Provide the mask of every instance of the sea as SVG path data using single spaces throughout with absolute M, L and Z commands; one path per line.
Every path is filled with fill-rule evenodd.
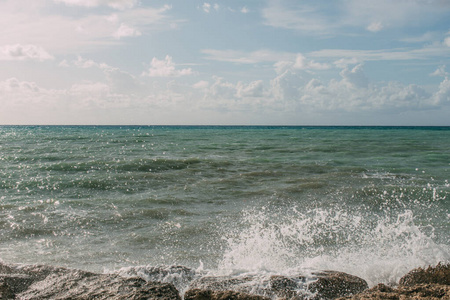
M 136 273 L 157 266 L 165 267 L 184 266 L 200 272 L 216 275 L 269 274 L 295 274 L 317 270 L 337 270 L 361 277 L 371 285 L 395 283 L 411 269 L 450 261 L 450 127 L 360 127 L 258 126 L 0 126 L 0 260 L 7 263 L 52 265 L 98 272 Z

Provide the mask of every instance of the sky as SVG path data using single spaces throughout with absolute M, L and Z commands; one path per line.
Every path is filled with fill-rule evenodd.
M 211 2 L 188 0 L 0 0 L 0 124 L 87 125 L 436 125 L 450 126 L 450 0 L 219 0 Z

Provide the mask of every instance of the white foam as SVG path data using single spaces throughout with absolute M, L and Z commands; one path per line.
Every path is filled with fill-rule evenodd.
M 438 245 L 433 239 L 433 231 L 426 227 L 416 225 L 413 212 L 407 209 L 397 213 L 391 213 L 377 216 L 363 210 L 355 211 L 331 207 L 328 209 L 318 208 L 303 212 L 296 208 L 287 212 L 275 211 L 264 207 L 258 211 L 254 209 L 244 213 L 241 228 L 247 228 L 240 232 L 227 234 L 228 249 L 219 265 L 219 272 L 227 274 L 250 273 L 272 273 L 288 275 L 303 273 L 313 270 L 333 270 L 345 272 L 358 276 L 366 280 L 370 286 L 380 283 L 396 283 L 406 273 L 412 269 L 421 266 L 433 265 L 450 260 L 450 245 Z

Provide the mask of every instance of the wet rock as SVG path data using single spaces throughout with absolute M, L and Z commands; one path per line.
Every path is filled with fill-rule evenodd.
M 413 270 L 408 273 L 400 279 L 399 283 L 400 285 L 411 286 L 418 284 L 428 284 L 430 283 L 446 285 L 450 285 L 450 264 L 444 264 L 440 263 L 434 267 L 429 266 L 427 269 L 419 268 Z
M 366 281 L 356 276 L 351 275 L 343 272 L 331 271 L 325 271 L 318 273 L 312 273 L 318 279 L 308 285 L 308 290 L 316 295 L 311 298 L 314 299 L 334 299 L 345 296 L 356 294 L 368 289 L 368 285 Z
M 297 296 L 300 289 L 301 288 L 297 280 L 283 276 L 275 275 L 270 277 L 270 289 L 274 295 L 275 295 L 279 298 L 286 299 L 290 299 Z M 302 282 L 303 282 L 305 278 L 301 278 Z
M 242 276 L 238 277 L 218 276 L 206 276 L 198 279 L 194 281 L 190 284 L 189 289 L 211 290 L 214 291 L 223 291 L 232 290 L 241 292 L 248 293 L 254 292 L 257 287 L 257 281 L 256 276 Z
M 295 276 L 272 276 L 268 278 L 255 276 L 235 277 L 204 277 L 197 280 L 192 283 L 188 292 L 194 289 L 202 291 L 206 294 L 206 291 L 236 291 L 242 293 L 280 299 L 333 299 L 358 293 L 368 288 L 367 282 L 358 277 L 341 272 L 329 271 L 314 273 L 310 276 L 305 276 L 301 275 Z
M 270 300 L 270 298 L 262 296 L 256 295 L 247 294 L 247 293 L 233 291 L 229 290 L 225 291 L 217 291 L 198 289 L 191 289 L 185 293 L 184 298 L 186 300 Z
M 6 271 L 0 277 L 0 287 L 1 299 L 110 299 L 115 300 L 130 299 L 150 299 L 173 300 L 182 300 L 178 292 L 174 286 L 170 283 L 148 282 L 140 278 L 124 278 L 115 274 L 99 274 L 78 270 L 69 269 L 46 266 L 38 266 L 34 265 L 26 266 L 10 266 L 1 264 L 0 270 Z
M 130 278 L 126 279 L 119 276 L 100 274 L 96 274 L 88 272 L 70 270 L 64 274 L 52 274 L 48 276 L 43 280 L 34 283 L 24 292 L 19 294 L 19 298 L 32 299 L 112 299 L 116 300 L 123 299 L 180 299 L 177 291 L 173 285 L 166 283 L 147 282 L 139 278 Z
M 27 275 L 23 274 L 1 274 L 0 276 L 0 280 L 2 287 L 2 293 L 10 293 L 14 295 L 22 292 L 26 290 L 35 280 L 31 277 Z
M 392 288 L 388 287 L 383 284 L 380 284 L 376 286 L 359 294 L 348 297 L 339 298 L 339 300 L 359 300 L 390 299 L 395 300 L 404 299 L 427 300 L 450 299 L 450 285 L 430 284 L 420 284 L 412 286 L 400 286 L 397 288 Z
M 190 268 L 183 266 L 139 266 L 135 267 L 130 267 L 122 268 L 114 273 L 123 277 L 128 278 L 141 278 L 146 281 L 165 282 L 169 282 L 175 285 L 176 288 L 180 291 L 184 291 L 189 285 L 196 277 L 197 275 L 196 271 Z
M 450 264 L 444 264 L 440 263 L 434 267 L 428 267 L 427 269 L 419 268 L 412 270 L 400 279 L 399 286 L 395 288 L 380 284 L 359 294 L 349 297 L 341 298 L 344 299 L 360 300 L 379 299 L 408 299 L 425 300 L 450 299 Z
M 0 263 L 0 274 L 11 274 L 15 273 L 14 269 L 7 265 L 1 262 Z
M 14 299 L 14 294 L 13 292 L 8 285 L 2 278 L 0 281 L 0 299 Z
M 333 271 L 324 271 L 322 272 L 313 273 L 312 276 L 298 276 L 294 277 L 274 276 L 271 277 L 271 291 L 278 297 L 284 299 L 334 299 L 345 296 L 356 294 L 369 288 L 366 281 L 358 277 L 346 273 Z

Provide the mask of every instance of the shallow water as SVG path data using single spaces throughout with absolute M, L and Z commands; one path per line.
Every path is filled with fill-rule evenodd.
M 183 265 L 215 274 L 289 274 L 320 269 L 332 269 L 346 272 L 365 278 L 370 284 L 394 282 L 412 268 L 450 260 L 449 234 L 450 230 L 450 128 L 320 127 L 62 127 L 2 126 L 0 133 L 0 259 L 10 262 L 51 264 L 97 271 L 128 270 L 138 266 Z

